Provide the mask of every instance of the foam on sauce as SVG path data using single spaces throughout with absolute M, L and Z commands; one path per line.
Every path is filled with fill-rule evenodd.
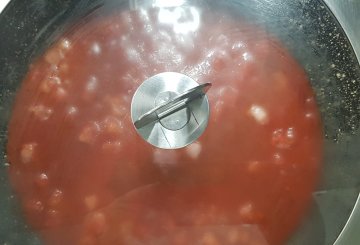
M 312 90 L 302 69 L 280 44 L 260 29 L 242 22 L 235 22 L 224 16 L 207 15 L 192 7 L 123 12 L 90 22 L 60 39 L 32 65 L 19 91 L 9 126 L 8 151 L 11 181 L 18 194 L 27 220 L 48 244 L 202 244 L 207 245 L 226 244 L 283 244 L 301 221 L 310 202 L 321 161 L 322 133 L 319 115 Z M 157 150 L 138 136 L 131 122 L 130 103 L 133 94 L 142 81 L 158 73 L 167 71 L 183 73 L 202 83 L 209 81 L 214 84 L 208 93 L 211 111 L 208 128 L 196 142 L 180 150 Z

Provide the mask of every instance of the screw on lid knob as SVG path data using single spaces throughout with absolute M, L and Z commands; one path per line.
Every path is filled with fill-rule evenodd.
M 131 105 L 131 114 L 132 120 L 137 131 L 144 140 L 157 147 L 167 149 L 174 149 L 184 147 L 197 139 L 204 131 L 207 125 L 209 116 L 209 103 L 206 94 L 212 83 L 197 84 L 194 80 L 189 77 L 179 73 L 169 72 L 164 72 L 156 75 L 144 81 L 138 88 L 133 97 Z

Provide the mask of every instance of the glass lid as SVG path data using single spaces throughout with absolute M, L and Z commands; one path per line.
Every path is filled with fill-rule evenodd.
M 30 1 L 13 0 L 0 16 L 1 27 L 0 79 L 1 149 L 2 153 L 0 198 L 0 244 L 73 244 L 180 245 L 184 244 L 219 245 L 322 245 L 333 244 L 349 219 L 359 193 L 359 135 L 360 103 L 359 96 L 360 68 L 351 45 L 332 13 L 322 1 L 288 1 L 283 3 L 265 0 L 225 1 L 187 0 L 75 1 Z

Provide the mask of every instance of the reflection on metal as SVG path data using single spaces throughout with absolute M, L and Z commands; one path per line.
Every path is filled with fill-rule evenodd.
M 154 7 L 163 8 L 178 7 L 183 5 L 186 4 L 187 0 L 129 0 L 129 3 L 130 9 L 134 9 L 133 10 L 141 8 L 149 8 Z
M 183 5 L 186 1 L 184 0 L 170 0 L 172 1 L 166 0 L 154 0 L 154 2 L 153 6 L 158 7 L 174 7 Z
M 10 0 L 2 0 L 4 1 L 0 1 L 0 14 L 4 8 L 5 8 L 9 1 Z
M 198 8 L 189 5 L 186 0 L 175 0 L 171 1 L 165 0 L 153 0 L 149 1 L 145 0 L 129 0 L 130 9 L 135 10 L 153 8 L 159 8 L 158 18 L 158 22 L 169 26 L 173 29 L 174 33 L 179 34 L 186 34 L 197 31 L 200 25 L 200 12 Z
M 157 147 L 167 149 L 174 149 L 183 147 L 195 141 L 204 131 L 207 125 L 209 114 L 209 104 L 205 94 L 212 84 L 208 83 L 199 85 L 191 78 L 179 73 L 169 72 L 165 72 L 154 76 L 143 82 L 135 93 L 131 105 L 131 117 L 136 129 L 143 139 Z
M 358 22 L 360 13 L 360 1 L 346 0 L 338 1 L 340 0 L 324 0 L 330 9 L 335 15 L 350 41 L 357 57 L 358 61 L 360 61 L 360 27 Z M 359 231 L 360 227 L 360 194 L 355 205 L 348 221 L 338 238 L 334 244 L 339 245 L 360 244 L 360 235 Z
M 168 25 L 173 28 L 174 33 L 179 34 L 186 34 L 197 31 L 200 25 L 200 14 L 198 10 L 194 7 L 177 7 L 169 9 L 165 8 L 161 8 L 159 11 L 158 18 L 159 23 Z

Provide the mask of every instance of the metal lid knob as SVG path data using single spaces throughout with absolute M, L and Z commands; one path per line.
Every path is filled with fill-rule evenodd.
M 209 103 L 206 94 L 212 83 L 205 83 L 200 85 L 188 76 L 179 73 L 171 72 L 166 72 L 155 75 L 144 81 L 138 88 L 133 97 L 131 105 L 131 114 L 132 120 L 137 131 L 144 140 L 157 147 L 165 149 L 174 149 L 184 147 L 197 139 L 204 131 L 207 125 L 209 116 Z

